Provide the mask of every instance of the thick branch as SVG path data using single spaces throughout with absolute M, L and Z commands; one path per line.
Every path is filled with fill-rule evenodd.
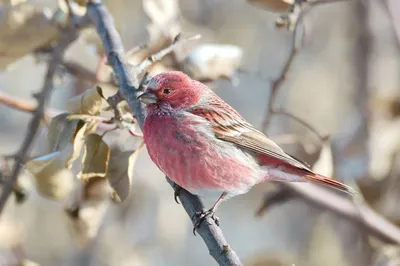
M 139 124 L 142 129 L 144 118 L 144 113 L 143 106 L 136 100 L 137 94 L 135 84 L 138 84 L 138 77 L 131 77 L 125 58 L 124 51 L 121 39 L 115 28 L 113 19 L 107 8 L 99 1 L 93 1 L 88 4 L 88 15 L 96 27 L 104 46 L 108 58 L 108 62 L 112 67 L 119 81 L 120 91 L 123 96 L 136 115 Z M 243 265 L 233 250 L 228 245 L 220 229 L 212 219 L 207 219 L 207 221 L 201 224 L 197 231 L 203 239 L 207 246 L 210 253 L 220 265 Z M 182 189 L 179 197 L 188 215 L 192 217 L 195 213 L 203 210 L 203 206 L 199 198 Z M 173 185 L 169 179 L 167 180 Z

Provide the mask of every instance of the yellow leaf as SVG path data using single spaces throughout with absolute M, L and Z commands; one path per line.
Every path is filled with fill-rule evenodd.
M 133 152 L 131 151 L 121 152 L 117 150 L 112 152 L 109 167 L 107 174 L 107 178 L 110 185 L 114 190 L 115 192 L 113 196 L 114 200 L 121 202 L 125 200 L 128 196 L 130 192 L 131 188 L 131 184 L 133 176 L 133 171 L 135 164 L 137 158 L 145 143 L 142 143 L 137 150 Z
M 95 116 L 100 114 L 102 110 L 103 99 L 102 96 L 103 95 L 100 86 L 95 88 L 91 88 L 87 90 L 81 94 L 70 99 L 67 105 L 67 109 L 69 113 L 76 114 L 86 114 Z
M 84 154 L 82 160 L 83 168 L 79 175 L 82 180 L 87 180 L 94 177 L 105 177 L 108 169 L 108 164 L 110 156 L 110 151 L 108 146 L 103 140 L 102 136 L 95 134 L 91 134 L 86 137 L 85 142 Z

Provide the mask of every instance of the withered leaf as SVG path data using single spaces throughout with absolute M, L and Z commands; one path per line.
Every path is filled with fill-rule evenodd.
M 65 147 L 69 144 L 73 142 L 74 137 L 80 121 L 78 120 L 71 120 L 66 117 L 70 114 L 64 113 L 59 115 L 58 115 L 52 119 L 48 127 L 48 134 L 47 138 L 50 152 L 59 151 Z
M 107 178 L 110 185 L 114 190 L 115 192 L 113 196 L 114 200 L 120 202 L 124 201 L 128 196 L 130 192 L 134 169 L 135 163 L 140 152 L 144 146 L 143 142 L 136 151 L 129 151 L 121 152 L 118 150 L 113 150 L 110 161 L 109 168 L 107 174 Z
M 49 151 L 52 152 L 57 151 L 61 151 L 68 145 L 72 143 L 73 145 L 73 149 L 70 154 L 65 156 L 66 160 L 66 167 L 71 168 L 73 162 L 80 156 L 84 141 L 86 136 L 96 131 L 98 122 L 94 120 L 90 120 L 86 124 L 83 120 L 75 119 L 69 119 L 69 113 L 64 113 L 57 116 L 52 119 L 48 128 L 48 137 Z
M 85 136 L 90 133 L 88 133 L 88 123 L 86 123 L 81 126 L 78 127 L 74 135 L 72 143 L 73 143 L 73 148 L 71 153 L 69 157 L 67 158 L 66 165 L 67 168 L 71 168 L 74 161 L 79 158 L 83 145 L 85 141 Z
M 83 168 L 79 175 L 82 180 L 88 180 L 94 177 L 105 177 L 108 169 L 108 165 L 110 156 L 110 151 L 108 146 L 103 140 L 102 136 L 95 134 L 90 134 L 85 138 L 84 152 L 82 160 Z
M 102 92 L 100 86 L 95 88 L 91 88 L 87 90 L 81 94 L 76 96 L 69 100 L 67 104 L 67 109 L 69 113 L 74 114 L 86 114 L 95 116 L 100 114 L 102 110 L 103 101 Z

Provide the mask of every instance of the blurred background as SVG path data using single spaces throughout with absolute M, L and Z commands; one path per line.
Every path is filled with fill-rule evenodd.
M 376 211 L 395 224 L 400 225 L 400 172 L 398 152 L 400 148 L 400 59 L 400 2 L 396 0 L 355 0 L 319 5 L 311 9 L 304 17 L 301 46 L 279 91 L 275 104 L 305 121 L 323 136 L 330 136 L 330 141 L 324 142 L 313 132 L 299 122 L 282 115 L 274 115 L 267 131 L 287 151 L 312 165 L 318 160 L 318 171 L 359 188 L 368 204 Z M 216 265 L 201 237 L 192 235 L 192 223 L 181 205 L 175 203 L 172 190 L 163 175 L 151 161 L 145 148 L 140 153 L 133 171 L 130 194 L 123 202 L 117 203 L 110 198 L 107 183 L 93 186 L 85 197 L 77 199 L 76 192 L 81 182 L 75 181 L 73 187 L 59 175 L 52 180 L 59 188 L 68 190 L 67 196 L 47 197 L 38 191 L 37 180 L 26 170 L 20 175 L 20 184 L 27 193 L 25 201 L 19 203 L 13 195 L 0 217 L 0 265 L 16 265 L 24 259 L 43 265 L 194 265 Z M 289 12 L 289 5 L 276 12 L 263 8 L 263 0 L 256 6 L 244 0 L 104 0 L 114 17 L 116 26 L 127 50 L 147 42 L 148 47 L 130 57 L 132 64 L 136 64 L 152 53 L 168 45 L 177 33 L 202 34 L 202 39 L 182 44 L 169 56 L 151 69 L 151 75 L 169 69 L 180 69 L 200 79 L 208 79 L 208 85 L 259 129 L 263 129 L 273 80 L 279 76 L 291 50 L 293 33 L 290 29 L 276 27 L 275 22 L 283 14 Z M 272 205 L 262 216 L 255 216 L 271 184 L 260 184 L 246 194 L 223 203 L 217 212 L 225 237 L 246 266 L 303 266 L 400 265 L 400 247 L 371 237 L 360 225 L 298 197 Z M 60 36 L 60 29 L 66 22 L 66 8 L 62 1 L 38 0 L 0 1 L 0 95 L 8 95 L 30 104 L 35 104 L 31 94 L 41 89 L 49 55 L 45 48 Z M 116 91 L 110 68 L 104 64 L 104 52 L 94 30 L 86 29 L 66 52 L 64 65 L 60 66 L 49 106 L 53 114 L 68 109 L 68 100 L 99 84 L 107 96 Z M 19 148 L 26 133 L 30 114 L 0 104 L 0 154 L 11 154 Z M 111 149 L 112 167 L 119 169 L 126 167 L 126 155 L 112 155 L 135 150 L 141 144 L 141 138 L 131 136 L 125 129 L 106 133 L 104 140 Z M 49 153 L 47 145 L 49 116 L 41 128 L 29 158 Z M 74 165 L 68 174 L 76 175 L 82 166 Z M 76 12 L 84 13 L 85 9 L 77 0 Z M 71 214 L 76 204 L 80 206 L 79 216 Z M 210 43 L 211 51 L 198 48 Z M 216 71 L 207 58 L 218 65 Z M 205 206 L 210 206 L 212 202 L 205 200 Z

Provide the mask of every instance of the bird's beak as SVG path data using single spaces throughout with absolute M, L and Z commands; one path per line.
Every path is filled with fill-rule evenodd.
M 149 104 L 153 104 L 157 103 L 157 98 L 155 94 L 151 91 L 147 90 L 141 94 L 138 97 L 137 95 L 137 100 L 141 101 L 142 102 L 147 105 Z

